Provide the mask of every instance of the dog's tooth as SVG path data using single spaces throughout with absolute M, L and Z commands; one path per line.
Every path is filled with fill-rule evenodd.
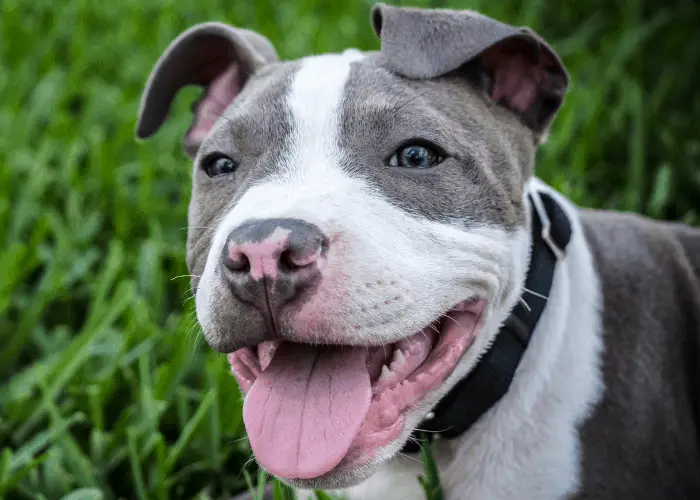
M 378 380 L 379 382 L 383 382 L 387 381 L 391 379 L 393 375 L 387 365 L 383 365 L 382 367 L 381 374 Z
M 389 365 L 390 371 L 398 372 L 399 370 L 405 362 L 406 358 L 404 354 L 400 349 L 396 349 L 394 352 L 391 363 Z

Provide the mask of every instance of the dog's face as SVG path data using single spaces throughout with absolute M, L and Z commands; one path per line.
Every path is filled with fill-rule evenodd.
M 568 77 L 553 51 L 534 35 L 469 12 L 427 11 L 376 6 L 372 22 L 383 43 L 381 53 L 348 52 L 279 63 L 269 43 L 257 34 L 217 24 L 200 25 L 181 35 L 161 58 L 146 88 L 138 135 L 149 136 L 162 124 L 175 93 L 185 84 L 198 84 L 207 88 L 184 142 L 194 161 L 187 258 L 196 291 L 196 312 L 208 343 L 228 356 L 245 397 L 244 420 L 256 458 L 267 471 L 304 487 L 341 487 L 358 482 L 401 448 L 413 430 L 444 394 L 473 367 L 520 295 L 529 249 L 524 184 L 531 173 L 535 149 L 562 100 Z

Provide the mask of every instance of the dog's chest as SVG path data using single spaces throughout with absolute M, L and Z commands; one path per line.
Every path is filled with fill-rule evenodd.
M 575 487 L 579 465 L 576 441 L 572 438 L 557 441 L 556 447 L 548 437 L 546 446 L 532 446 L 532 456 L 524 456 L 521 450 L 506 450 L 502 448 L 500 453 L 482 448 L 474 451 L 473 459 L 462 458 L 455 462 L 454 448 L 459 446 L 458 442 L 435 447 L 434 453 L 450 456 L 449 460 L 438 460 L 442 487 L 445 500 L 466 500 L 475 498 L 489 500 L 542 500 L 565 499 Z M 425 496 L 418 479 L 425 474 L 417 456 L 400 456 L 392 460 L 371 477 L 359 485 L 342 491 L 341 498 L 348 500 L 425 500 Z M 562 429 L 552 429 L 550 436 L 561 433 Z M 532 436 L 534 440 L 542 436 Z
M 374 499 L 391 500 L 395 499 L 408 500 L 423 500 L 425 496 L 417 479 L 422 473 L 422 465 L 416 462 L 417 458 L 399 456 L 388 463 L 367 480 L 356 486 L 343 491 L 343 498 L 350 500 L 361 500 Z

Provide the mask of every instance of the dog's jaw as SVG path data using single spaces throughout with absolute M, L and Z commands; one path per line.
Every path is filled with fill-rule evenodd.
M 267 342 L 253 348 L 243 348 L 229 355 L 233 372 L 247 396 L 243 417 L 258 461 L 273 474 L 288 478 L 316 478 L 327 473 L 354 469 L 373 458 L 377 449 L 392 443 L 402 431 L 406 414 L 427 396 L 444 383 L 478 335 L 486 302 L 480 298 L 459 303 L 442 318 L 413 335 L 394 344 L 371 347 L 355 346 L 323 346 L 283 342 Z M 314 401 L 313 409 L 299 408 L 301 418 L 314 422 L 302 425 L 307 436 L 294 436 L 283 427 L 299 398 L 286 401 L 286 392 L 304 393 L 304 399 Z M 336 458 L 321 459 L 329 446 L 338 447 L 343 439 L 338 433 L 348 438 L 347 449 L 335 453 Z M 330 400 L 327 410 L 317 411 L 323 400 Z M 282 457 L 286 443 L 292 446 L 287 457 Z M 302 377 L 310 366 L 314 367 L 313 374 Z M 351 421 L 359 425 L 356 431 L 350 429 Z M 367 398 L 370 402 L 364 413 L 362 407 Z M 304 384 L 306 389 L 302 390 L 294 384 Z M 331 440 L 324 445 L 318 443 L 327 438 Z M 317 439 L 309 439 L 308 434 L 315 434 Z M 355 403 L 348 403 L 354 398 L 361 398 Z M 337 421 L 345 422 L 337 429 Z M 279 413 L 287 413 L 280 419 Z M 317 427 L 323 427 L 322 435 Z M 335 360 L 331 366 L 329 359 Z

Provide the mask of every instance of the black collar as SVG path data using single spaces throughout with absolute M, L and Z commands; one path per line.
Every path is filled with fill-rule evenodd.
M 525 282 L 525 291 L 500 330 L 491 346 L 466 378 L 458 382 L 444 398 L 440 400 L 427 419 L 418 426 L 421 430 L 445 438 L 454 438 L 465 432 L 506 394 L 517 368 L 546 305 L 551 289 L 556 263 L 563 256 L 572 234 L 571 224 L 563 209 L 548 193 L 534 192 L 528 196 L 532 207 L 532 240 L 530 264 Z M 406 443 L 404 452 L 419 452 L 418 435 Z

